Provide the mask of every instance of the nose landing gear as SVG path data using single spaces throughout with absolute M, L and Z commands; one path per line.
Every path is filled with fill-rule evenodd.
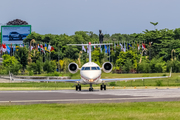
M 77 90 L 81 91 L 81 85 L 77 84 L 79 85 L 76 85 L 76 91 L 79 91 Z
M 101 86 L 100 85 L 100 90 L 104 90 L 102 89 L 106 90 L 106 84 L 105 86 L 103 82 Z
M 92 82 L 90 85 L 89 91 L 93 91 Z

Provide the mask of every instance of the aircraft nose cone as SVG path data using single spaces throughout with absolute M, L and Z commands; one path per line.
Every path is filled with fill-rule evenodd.
M 99 75 L 99 73 L 94 71 L 90 71 L 92 72 L 89 72 L 85 75 L 88 80 L 90 79 L 94 79 L 98 77 Z
M 101 71 L 99 70 L 92 70 L 88 71 L 84 70 L 86 71 L 81 71 L 81 73 L 80 73 L 83 78 L 87 80 L 94 80 L 98 78 L 98 76 L 102 75 L 101 74 Z
M 94 79 L 97 75 L 92 74 L 88 74 L 86 77 L 89 79 Z

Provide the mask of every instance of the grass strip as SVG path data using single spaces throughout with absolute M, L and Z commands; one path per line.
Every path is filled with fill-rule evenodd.
M 75 87 L 57 87 L 59 88 L 55 87 L 57 88 L 53 87 L 0 87 L 0 91 L 9 91 L 13 90 L 11 91 L 18 90 L 75 90 Z M 159 87 L 155 86 L 137 87 L 120 87 L 114 86 L 116 87 L 111 86 L 107 87 L 107 91 L 108 90 L 125 89 L 123 90 L 128 89 L 179 89 L 179 87 L 178 87 L 170 86 L 172 87 L 165 86 Z M 87 90 L 90 88 L 88 87 L 82 87 L 82 90 Z M 100 87 L 93 87 L 95 91 L 96 90 L 100 90 Z
M 0 105 L 0 114 L 1 120 L 115 120 L 113 119 L 122 120 L 168 120 L 172 119 L 177 120 L 180 118 L 180 102 L 137 102 L 131 103 L 128 102 L 124 103 L 108 103 L 86 104 L 43 104 L 21 105 Z

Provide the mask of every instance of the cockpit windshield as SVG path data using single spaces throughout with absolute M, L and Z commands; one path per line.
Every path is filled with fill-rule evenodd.
M 100 70 L 100 67 L 97 67 L 97 70 Z
M 90 70 L 90 67 L 85 67 L 84 70 Z
M 81 70 L 100 70 L 100 67 L 82 67 Z
M 97 70 L 97 67 L 91 67 L 91 70 Z
M 82 70 L 90 70 L 90 67 L 82 67 L 81 71 Z

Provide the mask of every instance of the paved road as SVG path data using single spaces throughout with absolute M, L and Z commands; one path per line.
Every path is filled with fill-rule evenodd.
M 101 103 L 120 102 L 136 102 L 155 101 L 180 101 L 180 89 L 123 89 L 119 89 L 117 90 L 112 90 L 102 91 L 96 90 L 92 92 L 90 92 L 86 90 L 82 90 L 81 92 L 77 92 L 73 90 L 67 90 L 47 91 L 0 91 L 0 102 L 1 104 L 10 102 L 13 103 L 23 104 L 40 103 Z

